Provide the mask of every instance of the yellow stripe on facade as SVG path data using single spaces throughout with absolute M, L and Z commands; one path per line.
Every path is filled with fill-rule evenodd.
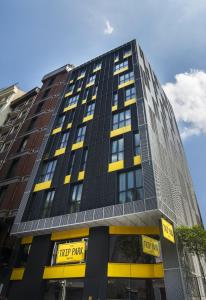
M 21 239 L 21 243 L 22 245 L 27 244 L 31 244 L 33 239 L 33 236 L 26 236 Z
M 66 184 L 70 183 L 71 177 L 71 175 L 66 175 L 65 177 L 64 184 Z
M 85 176 L 85 171 L 81 171 L 80 173 L 79 171 L 78 177 L 78 181 L 83 180 Z
M 98 67 L 94 69 L 93 72 L 94 73 L 102 69 L 100 68 L 102 67 Z
M 83 147 L 83 141 L 76 143 L 72 145 L 72 150 L 76 150 Z
M 63 112 L 66 112 L 73 109 L 77 107 L 77 104 L 73 104 L 73 105 L 68 106 L 65 108 L 64 108 Z
M 92 98 L 92 100 L 95 100 L 97 96 L 98 95 L 93 95 Z
M 84 264 L 75 264 L 73 265 L 64 265 L 58 266 L 46 267 L 44 268 L 43 279 L 55 279 L 60 278 L 58 279 L 65 278 L 80 278 L 85 277 L 85 273 L 86 265 Z
M 52 134 L 53 135 L 58 133 L 61 132 L 62 128 L 63 127 L 60 127 L 53 129 Z
M 83 99 L 82 102 L 82 104 L 85 104 L 86 103 L 86 99 Z
M 125 168 L 124 167 L 124 161 L 122 160 L 120 161 L 114 162 L 109 164 L 108 167 L 108 172 L 112 172 L 117 170 Z
M 134 157 L 133 160 L 134 165 L 140 165 L 141 163 L 141 157 L 142 156 L 138 155 Z
M 67 125 L 67 129 L 70 129 L 72 127 L 72 123 L 68 123 Z
M 123 88 L 132 84 L 134 84 L 135 81 L 134 80 L 130 80 L 126 82 L 119 85 L 118 84 L 118 89 L 119 89 Z
M 10 279 L 10 280 L 14 281 L 12 280 L 22 280 L 23 278 L 24 273 L 25 269 L 26 268 L 13 268 L 12 273 Z
M 122 127 L 114 130 L 110 132 L 110 137 L 114 137 L 128 132 L 131 131 L 131 125 L 127 125 L 127 126 Z
M 112 112 L 117 110 L 117 105 L 113 105 L 112 108 Z
M 86 85 L 86 88 L 90 87 L 90 86 L 94 85 L 94 82 L 95 81 L 91 82 Z
M 110 277 L 115 277 L 136 278 L 164 278 L 164 274 L 163 265 L 162 263 L 158 264 L 139 264 L 119 263 L 108 263 L 108 267 L 107 276 Z
M 133 99 L 128 99 L 128 100 L 124 102 L 124 106 L 127 107 L 125 106 L 129 106 L 136 103 L 136 98 L 131 98 Z
M 61 240 L 74 238 L 85 237 L 89 235 L 89 228 L 76 228 L 78 229 L 74 229 L 65 231 L 57 231 L 53 232 L 51 236 L 51 240 L 55 241 L 57 240 Z
M 159 235 L 160 233 L 159 227 L 155 226 L 146 226 L 142 227 L 136 226 L 109 226 L 109 234 L 117 234 L 134 235 L 139 235 L 143 234 L 152 235 Z
M 128 70 L 128 66 L 125 67 L 115 71 L 113 74 L 114 75 L 116 75 Z
M 93 114 L 85 117 L 84 117 L 82 122 L 84 123 L 85 122 L 89 121 L 93 119 Z
M 66 93 L 64 97 L 66 98 L 67 97 L 72 95 L 73 93 L 73 91 L 69 91 L 71 92 Z
M 66 149 L 67 148 L 61 148 L 56 150 L 54 155 L 55 157 L 61 155 L 65 153 Z
M 36 184 L 34 188 L 34 192 L 40 191 L 46 189 L 50 188 L 51 186 L 52 181 L 47 181 L 43 182 Z

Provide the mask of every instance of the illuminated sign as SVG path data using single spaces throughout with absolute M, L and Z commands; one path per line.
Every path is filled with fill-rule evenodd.
M 79 241 L 81 242 L 77 242 L 60 244 L 59 243 L 58 247 L 56 259 L 56 263 L 58 264 L 62 263 L 79 262 L 83 261 L 85 257 L 85 242 L 83 241 Z
M 164 238 L 172 242 L 173 243 L 175 243 L 175 239 L 174 234 L 173 225 L 167 221 L 163 218 L 161 218 L 162 227 L 163 235 Z
M 160 255 L 160 245 L 159 241 L 144 235 L 142 235 L 142 245 L 143 251 L 144 253 L 159 257 Z

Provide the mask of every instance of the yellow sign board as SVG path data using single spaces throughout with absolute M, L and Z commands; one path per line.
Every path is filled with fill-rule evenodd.
M 173 225 L 167 221 L 163 218 L 161 218 L 162 228 L 163 233 L 163 237 L 172 242 L 172 243 L 176 243 L 175 242 L 174 232 Z
M 144 253 L 159 257 L 160 255 L 160 245 L 159 241 L 144 235 L 142 235 L 142 245 L 143 251 Z
M 60 244 L 59 243 L 58 247 L 56 259 L 56 263 L 58 264 L 62 263 L 79 262 L 84 260 L 85 256 L 85 242 L 83 241 L 79 241 L 81 242 L 77 242 Z

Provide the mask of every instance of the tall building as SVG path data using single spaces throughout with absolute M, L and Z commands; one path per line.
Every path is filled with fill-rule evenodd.
M 10 104 L 16 99 L 24 94 L 25 94 L 25 92 L 19 88 L 16 84 L 15 84 L 5 88 L 1 88 L 0 91 L 0 127 L 5 121 L 10 111 Z
M 10 237 L 10 231 L 18 208 L 23 195 L 41 144 L 54 111 L 59 102 L 61 92 L 65 85 L 68 74 L 69 66 L 66 66 L 52 72 L 49 76 L 49 81 L 46 75 L 43 79 L 43 84 L 41 89 L 35 88 L 12 101 L 9 106 L 9 114 L 0 128 L 0 139 L 1 143 L 0 148 L 0 290 L 4 293 L 7 286 L 8 277 L 10 273 L 10 265 L 13 259 L 12 252 L 18 246 L 18 242 L 14 236 Z
M 173 226 L 184 224 L 190 225 L 202 223 L 186 161 L 182 144 L 172 108 L 156 77 L 139 46 L 134 40 L 68 71 L 67 85 L 62 90 L 62 97 L 54 111 L 25 190 L 12 230 L 12 236 L 18 237 L 19 243 L 13 263 L 8 299 L 85 299 L 89 300 L 106 299 L 165 299 L 178 300 L 205 297 L 204 284 L 196 258 L 188 255 L 179 253 L 174 236 Z

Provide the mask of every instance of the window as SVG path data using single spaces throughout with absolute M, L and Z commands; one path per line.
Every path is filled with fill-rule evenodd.
M 97 95 L 98 87 L 99 86 L 94 86 L 92 94 L 93 96 Z
M 37 114 L 38 113 L 41 111 L 43 106 L 44 102 L 40 102 L 37 106 L 35 113 Z
M 123 160 L 124 156 L 124 142 L 123 138 L 119 138 L 121 139 L 116 139 L 111 141 L 111 153 L 110 162 L 114 162 L 118 161 Z
M 88 89 L 85 90 L 84 99 L 87 100 L 88 99 L 89 91 Z
M 62 115 L 58 116 L 58 118 L 56 124 L 56 128 L 61 127 L 63 127 L 64 122 L 65 118 L 65 115 Z
M 66 98 L 65 104 L 64 108 L 65 107 L 77 104 L 77 103 L 79 99 L 79 94 L 70 98 Z
M 119 78 L 119 84 L 121 84 L 134 79 L 134 73 L 132 72 L 128 72 L 130 73 L 122 74 Z
M 16 174 L 15 175 L 17 167 L 19 159 L 15 159 L 11 164 L 7 174 L 7 178 L 10 178 L 15 176 Z
M 55 191 L 47 191 L 46 193 L 45 200 L 43 204 L 41 216 L 42 218 L 46 218 L 51 216 L 51 212 L 53 203 L 54 195 L 55 195 Z
M 97 69 L 101 68 L 102 64 L 101 62 L 99 63 L 98 63 L 95 65 L 94 70 Z
M 128 60 L 126 60 L 118 64 L 114 65 L 114 71 L 120 70 L 121 69 L 125 67 L 128 67 Z
M 134 85 L 133 87 L 125 89 L 125 100 L 130 100 L 128 99 L 136 98 L 136 91 Z
M 135 133 L 134 136 L 134 152 L 135 156 L 138 155 L 140 155 L 140 137 L 139 133 Z
M 68 117 L 67 122 L 70 123 L 73 121 L 75 113 L 75 112 L 74 108 L 73 110 L 70 110 L 68 115 L 67 113 Z
M 93 115 L 94 113 L 95 107 L 95 103 L 92 103 L 88 105 L 87 108 L 85 116 Z
M 27 131 L 31 131 L 33 129 L 37 119 L 36 117 L 31 120 L 27 129 Z
M 118 105 L 118 93 L 116 92 L 114 92 L 113 97 L 112 106 L 114 106 Z
M 128 56 L 132 54 L 132 53 L 131 49 L 128 49 L 124 51 L 124 56 Z
M 19 152 L 23 152 L 25 149 L 28 142 L 28 138 L 24 138 L 20 145 L 19 150 Z
M 117 62 L 119 59 L 119 54 L 117 52 L 114 57 L 114 62 Z
M 43 182 L 45 181 L 52 180 L 54 173 L 57 161 L 58 160 L 53 160 L 51 161 L 45 162 L 42 167 L 42 171 L 40 176 L 39 177 L 39 182 Z
M 86 72 L 85 70 L 80 70 L 79 76 L 77 77 L 81 77 L 85 76 Z
M 80 88 L 81 89 L 83 85 L 83 79 L 80 79 L 77 83 L 77 88 L 79 89 Z
M 50 79 L 48 83 L 48 86 L 52 85 L 55 79 L 55 77 L 53 77 L 51 78 Z
M 50 89 L 46 89 L 44 93 L 42 98 L 46 98 L 49 94 L 51 89 L 49 88 Z
M 83 149 L 83 151 L 81 161 L 80 169 L 81 171 L 85 171 L 87 159 L 88 153 L 88 149 Z
M 82 189 L 83 185 L 81 182 L 80 184 L 76 184 L 72 186 L 70 198 L 70 210 L 69 208 L 70 213 L 74 213 L 79 211 L 80 207 L 80 205 L 82 194 Z
M 2 204 L 7 190 L 7 186 L 4 186 L 0 188 L 0 206 Z
M 141 169 L 135 169 L 137 170 L 126 172 L 128 173 L 123 173 L 119 174 L 119 203 L 131 202 L 132 201 L 139 200 L 143 199 L 143 195 L 142 178 L 142 173 Z
M 86 131 L 86 126 L 82 126 L 84 127 L 79 127 L 77 132 L 76 143 L 83 141 L 84 141 L 84 139 Z
M 68 142 L 69 136 L 69 132 L 67 131 L 68 132 L 64 132 L 62 136 L 59 148 L 66 148 Z
M 112 125 L 112 129 L 114 130 L 131 124 L 131 113 L 129 109 L 122 112 L 118 113 L 117 113 L 113 115 Z
M 96 74 L 91 76 L 88 78 L 87 84 L 88 83 L 94 82 L 96 78 Z
M 67 88 L 67 92 L 65 93 L 72 92 L 73 92 L 75 85 L 73 83 L 71 86 L 70 84 Z
M 71 174 L 73 169 L 75 157 L 75 152 L 71 152 L 71 153 L 68 166 L 68 174 Z

